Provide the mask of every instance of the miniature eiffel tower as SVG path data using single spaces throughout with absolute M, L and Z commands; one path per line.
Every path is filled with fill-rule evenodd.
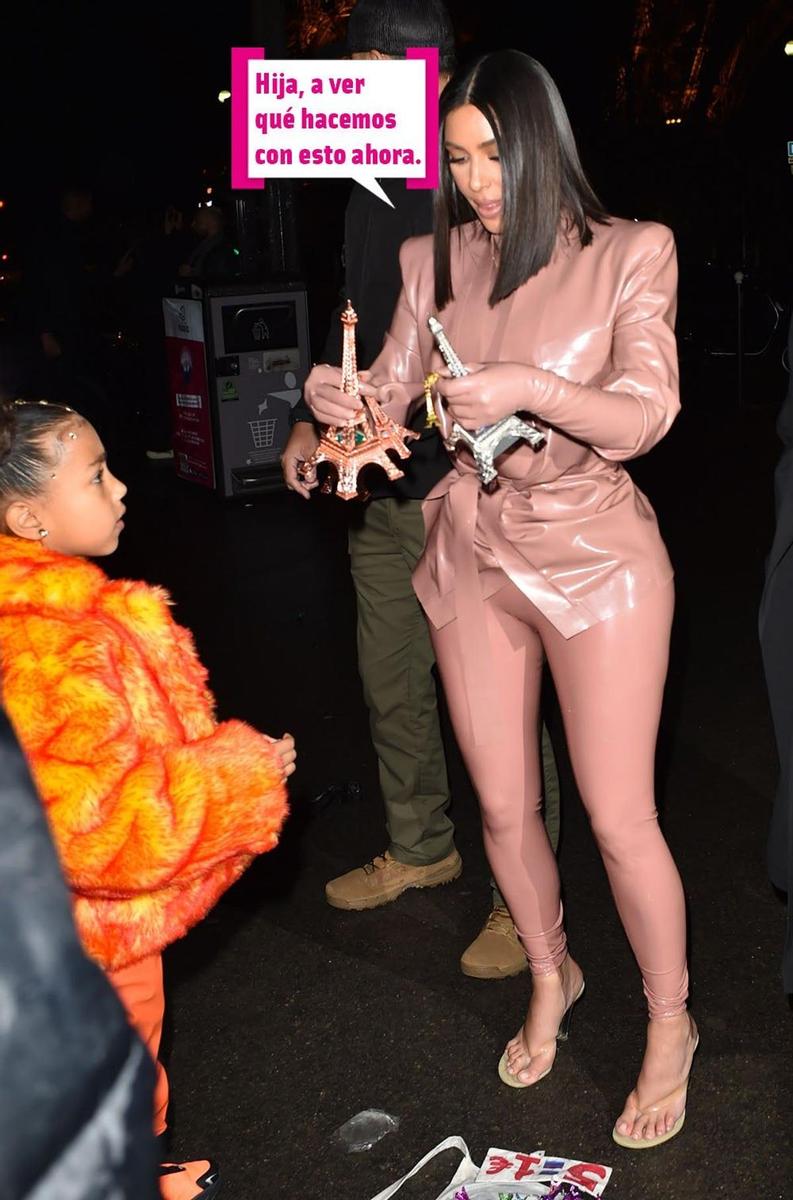
M 336 471 L 336 494 L 344 500 L 356 498 L 359 494 L 358 475 L 363 467 L 374 464 L 383 467 L 390 481 L 401 478 L 403 473 L 388 456 L 386 450 L 392 450 L 402 459 L 409 457 L 410 452 L 405 443 L 407 439 L 418 438 L 418 434 L 403 427 L 386 415 L 375 399 L 361 396 L 362 408 L 360 414 L 341 426 L 324 427 L 316 452 L 299 469 L 304 474 L 323 462 L 329 463 Z M 342 391 L 351 396 L 359 397 L 359 385 L 356 356 L 355 329 L 358 318 L 349 300 L 341 318 L 343 328 Z M 334 491 L 333 478 L 329 476 L 320 490 L 327 493 Z
M 533 422 L 512 414 L 491 425 L 479 427 L 474 431 L 466 430 L 456 422 L 452 423 L 451 434 L 445 438 L 446 448 L 453 452 L 460 441 L 468 447 L 473 456 L 481 483 L 489 489 L 497 485 L 497 471 L 493 460 L 521 439 L 526 440 L 536 452 L 546 443 L 545 435 Z M 439 349 L 453 377 L 462 377 L 469 373 L 451 345 L 441 323 L 435 317 L 429 316 L 428 323 Z

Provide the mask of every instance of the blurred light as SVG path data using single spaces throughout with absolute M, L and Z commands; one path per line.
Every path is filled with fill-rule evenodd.
M 208 199 L 205 203 L 205 207 L 208 208 L 212 207 L 213 203 L 213 201 Z
M 218 94 L 217 98 L 220 103 L 223 103 L 227 101 L 231 98 L 231 92 L 228 90 L 221 90 Z
M 5 201 L 2 199 L 0 199 L 0 209 L 4 208 L 5 206 Z
M 788 40 L 785 45 L 784 50 L 785 55 L 789 56 L 793 56 L 793 40 Z
M 7 253 L 3 253 L 0 257 L 0 261 L 7 262 L 9 257 Z
M 211 195 L 213 193 L 213 189 L 210 185 L 206 189 L 206 191 L 207 195 Z
M 233 250 L 234 255 L 238 256 L 241 254 L 240 253 L 239 249 L 235 247 Z
M 682 118 L 677 117 L 675 118 L 668 118 L 664 121 L 667 126 L 678 125 L 682 124 Z

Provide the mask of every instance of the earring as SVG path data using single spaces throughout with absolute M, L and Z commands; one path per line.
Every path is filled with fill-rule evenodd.
M 49 531 L 43 528 L 39 530 L 39 536 L 42 540 L 46 538 L 48 535 Z

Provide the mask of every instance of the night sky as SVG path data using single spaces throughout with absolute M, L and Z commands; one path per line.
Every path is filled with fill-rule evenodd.
M 122 6 L 96 2 L 65 5 L 34 0 L 11 22 L 11 33 L 6 36 L 2 87 L 10 101 L 9 156 L 16 163 L 34 151 L 39 159 L 36 180 L 85 175 L 109 179 L 132 170 L 135 182 L 149 184 L 153 175 L 177 178 L 226 154 L 228 110 L 217 103 L 217 92 L 228 83 L 229 46 L 252 43 L 250 5 L 244 0 L 225 0 L 213 6 L 175 4 Z M 605 6 L 608 16 L 598 15 L 592 5 L 559 6 L 524 3 L 502 5 L 498 26 L 485 21 L 481 6 L 464 1 L 453 6 L 464 39 L 462 53 L 508 45 L 529 49 L 554 73 L 572 105 L 585 113 L 612 88 L 618 46 L 629 32 L 631 5 L 619 2 Z
M 229 83 L 229 46 L 254 43 L 250 0 L 223 0 L 213 5 L 156 4 L 114 5 L 91 0 L 68 4 L 30 0 L 5 22 L 3 60 L 3 189 L 19 221 L 35 219 L 61 184 L 85 181 L 96 189 L 101 204 L 122 216 L 173 198 L 194 202 L 207 175 L 216 183 L 227 164 L 229 106 L 217 103 L 217 92 Z M 463 57 L 480 50 L 512 45 L 531 52 L 547 66 L 559 84 L 580 139 L 584 162 L 613 211 L 686 223 L 696 209 L 701 223 L 727 209 L 742 226 L 769 225 L 761 207 L 771 199 L 772 221 L 787 237 L 792 181 L 785 157 L 785 140 L 793 137 L 793 59 L 784 58 L 782 33 L 753 63 L 745 100 L 731 124 L 719 130 L 626 129 L 613 114 L 617 69 L 629 57 L 636 5 L 628 0 L 610 0 L 608 4 L 515 2 L 487 6 L 479 0 L 451 0 Z M 736 6 L 725 1 L 717 6 L 716 39 L 727 26 Z M 746 243 L 744 228 L 730 238 Z

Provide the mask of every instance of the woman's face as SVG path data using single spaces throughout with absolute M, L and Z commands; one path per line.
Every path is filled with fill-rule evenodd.
M 502 229 L 503 210 L 502 203 L 502 178 L 497 146 L 491 125 L 479 109 L 469 104 L 453 110 L 446 118 L 444 128 L 444 146 L 450 170 L 456 186 L 477 214 L 485 229 L 492 234 L 499 234 Z

